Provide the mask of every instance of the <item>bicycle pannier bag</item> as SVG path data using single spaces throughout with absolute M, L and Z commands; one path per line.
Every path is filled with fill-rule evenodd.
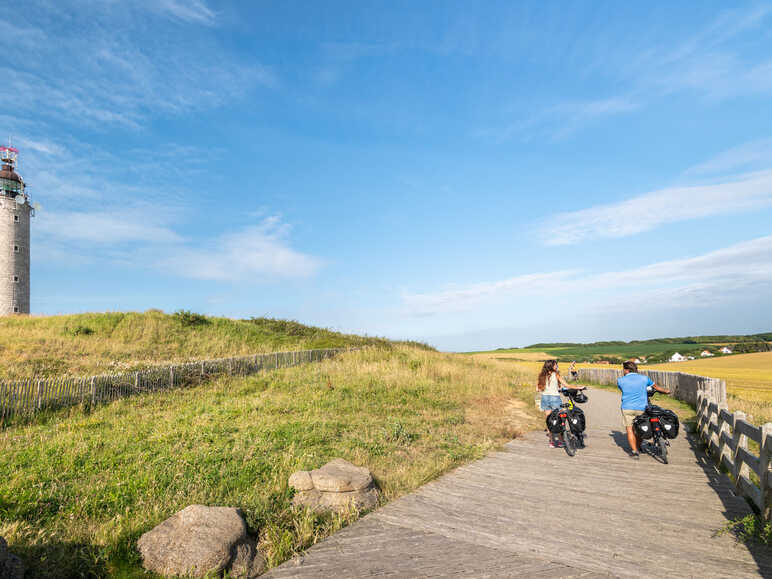
M 670 410 L 665 410 L 660 417 L 660 423 L 662 432 L 666 438 L 673 439 L 677 437 L 679 430 L 679 420 L 676 414 Z
M 635 432 L 639 438 L 646 440 L 651 439 L 653 435 L 653 433 L 649 415 L 644 413 L 635 418 L 633 422 L 633 427 Z
M 579 408 L 575 408 L 569 411 L 568 416 L 569 423 L 571 430 L 574 434 L 580 434 L 585 431 L 586 423 L 585 416 L 583 411 Z
M 550 432 L 554 433 L 558 433 L 562 432 L 563 428 L 559 414 L 562 409 L 553 409 L 551 413 L 547 416 L 546 423 L 547 428 Z

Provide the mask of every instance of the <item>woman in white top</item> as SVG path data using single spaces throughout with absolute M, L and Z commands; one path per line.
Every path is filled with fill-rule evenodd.
M 553 410 L 560 407 L 562 402 L 560 395 L 560 387 L 570 388 L 569 386 L 559 373 L 557 360 L 546 360 L 538 378 L 537 388 L 541 393 L 540 408 L 545 414 L 545 420 Z M 549 431 L 547 434 L 550 440 L 550 446 L 555 447 L 555 442 Z M 562 434 L 558 437 L 562 442 Z M 562 443 L 559 441 L 558 446 Z

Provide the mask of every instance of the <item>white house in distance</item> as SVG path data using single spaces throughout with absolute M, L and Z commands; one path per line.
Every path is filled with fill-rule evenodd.
M 715 355 L 708 350 L 703 350 L 700 355 L 702 357 L 711 357 Z
M 723 354 L 732 354 L 732 350 L 729 347 L 725 346 L 721 348 L 720 351 Z
M 672 362 L 681 362 L 686 360 L 686 357 L 682 356 L 680 353 L 676 352 L 670 357 L 669 361 Z

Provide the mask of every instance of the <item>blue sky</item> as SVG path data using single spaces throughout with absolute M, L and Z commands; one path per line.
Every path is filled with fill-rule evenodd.
M 33 0 L 2 5 L 13 17 L 0 21 L 2 60 L 0 128 L 20 150 L 20 170 L 40 208 L 32 226 L 32 311 L 45 314 L 110 310 L 181 309 L 237 317 L 268 315 L 359 333 L 426 340 L 444 349 L 464 350 L 532 343 L 772 330 L 772 4 L 563 2 L 302 2 Z

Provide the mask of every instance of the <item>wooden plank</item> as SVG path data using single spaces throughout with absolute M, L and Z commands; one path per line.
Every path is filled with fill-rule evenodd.
M 741 435 L 747 436 L 751 440 L 752 440 L 758 444 L 760 444 L 761 440 L 761 429 L 752 424 L 748 422 L 744 418 L 735 422 L 734 428 L 741 433 Z
M 759 475 L 759 465 L 760 461 L 758 457 L 752 454 L 748 449 L 744 448 L 738 448 L 735 456 L 735 460 L 740 460 L 749 466 L 752 471 L 758 475 Z
M 737 486 L 742 494 L 746 497 L 751 499 L 756 506 L 760 511 L 764 508 L 760 489 L 755 485 L 752 482 L 747 476 L 740 476 L 737 480 Z

